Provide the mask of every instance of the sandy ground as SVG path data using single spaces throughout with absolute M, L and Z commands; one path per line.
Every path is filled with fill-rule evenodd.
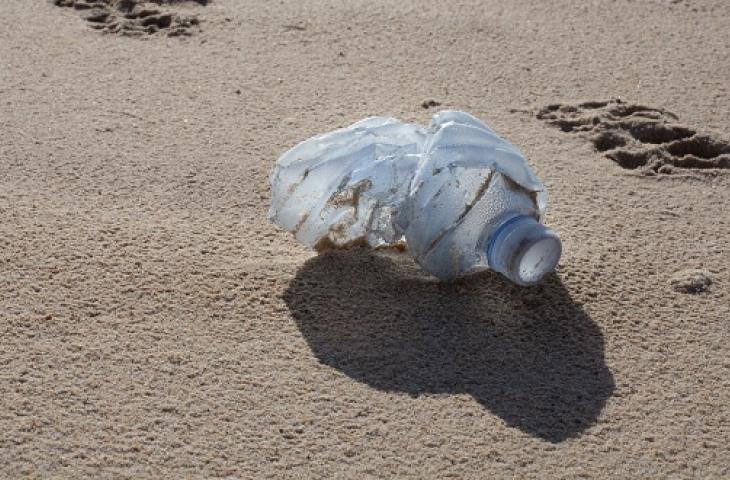
M 718 166 L 730 135 L 730 4 L 722 0 L 621 0 L 358 2 L 325 1 L 289 2 L 218 0 L 165 6 L 150 24 L 139 10 L 128 19 L 111 3 L 88 22 L 89 10 L 58 6 L 42 0 L 0 1 L 0 478 L 196 478 L 728 478 L 730 474 L 730 212 L 730 172 L 685 161 L 705 157 Z M 564 255 L 556 274 L 540 286 L 523 290 L 490 273 L 450 286 L 423 276 L 404 253 L 355 251 L 315 255 L 266 222 L 269 171 L 281 151 L 307 137 L 377 113 L 425 123 L 437 108 L 460 108 L 480 117 L 522 149 L 552 195 L 547 222 L 563 237 Z M 614 98 L 655 110 L 677 124 L 666 139 L 630 112 L 630 123 L 614 123 L 597 102 Z M 644 148 L 663 151 L 665 169 L 640 167 Z M 595 124 L 615 130 L 610 139 L 591 142 Z M 688 130 L 706 136 L 695 142 L 682 137 Z M 423 108 L 429 99 L 442 107 Z

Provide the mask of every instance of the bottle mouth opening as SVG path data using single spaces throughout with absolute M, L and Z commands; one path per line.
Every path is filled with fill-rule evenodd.
M 517 284 L 525 286 L 537 283 L 546 275 L 555 269 L 561 256 L 562 248 L 559 237 L 552 231 L 528 215 L 517 215 L 504 222 L 491 237 L 488 248 L 488 259 L 490 268 L 504 275 Z
M 547 274 L 553 271 L 556 267 L 560 258 L 562 249 L 560 241 L 556 238 L 551 236 L 547 236 L 536 241 L 526 247 L 520 256 L 516 270 L 520 283 L 525 284 L 532 284 L 538 282 Z

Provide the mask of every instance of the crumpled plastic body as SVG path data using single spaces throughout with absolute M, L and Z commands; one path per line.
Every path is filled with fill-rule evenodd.
M 272 222 L 293 233 L 299 242 L 319 250 L 361 244 L 377 247 L 406 243 L 412 256 L 428 272 L 444 280 L 450 280 L 488 268 L 486 248 L 490 236 L 505 219 L 517 215 L 528 215 L 540 221 L 547 207 L 547 190 L 529 168 L 523 155 L 478 119 L 464 112 L 444 111 L 436 114 L 428 128 L 383 117 L 367 118 L 348 127 L 308 139 L 289 150 L 278 160 L 271 177 L 272 199 L 269 217 Z

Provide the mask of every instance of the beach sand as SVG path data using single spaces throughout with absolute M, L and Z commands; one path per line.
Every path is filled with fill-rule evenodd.
M 63 6 L 40 0 L 0 2 L 0 477 L 5 478 L 730 478 L 730 172 L 725 155 L 730 154 L 730 4 L 723 0 L 513 1 L 249 1 L 171 2 L 124 11 L 116 1 L 91 10 L 79 1 Z M 551 193 L 547 222 L 563 239 L 564 253 L 556 273 L 538 287 L 520 288 L 489 272 L 455 284 L 442 284 L 422 273 L 404 252 L 355 250 L 315 255 L 265 220 L 270 198 L 268 175 L 278 155 L 299 141 L 375 114 L 426 123 L 438 109 L 465 109 L 520 148 Z

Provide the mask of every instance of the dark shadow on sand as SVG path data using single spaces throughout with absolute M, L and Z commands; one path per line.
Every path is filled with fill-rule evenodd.
M 406 255 L 389 252 L 372 253 L 363 249 L 325 253 L 308 261 L 298 272 L 285 293 L 285 300 L 304 337 L 319 360 L 356 380 L 385 391 L 405 392 L 412 395 L 429 394 L 469 393 L 481 404 L 508 424 L 534 436 L 553 442 L 559 442 L 578 435 L 594 423 L 614 389 L 613 377 L 604 360 L 604 341 L 599 328 L 571 298 L 558 277 L 554 275 L 535 288 L 518 288 L 491 271 L 454 284 L 441 283 L 423 274 Z

